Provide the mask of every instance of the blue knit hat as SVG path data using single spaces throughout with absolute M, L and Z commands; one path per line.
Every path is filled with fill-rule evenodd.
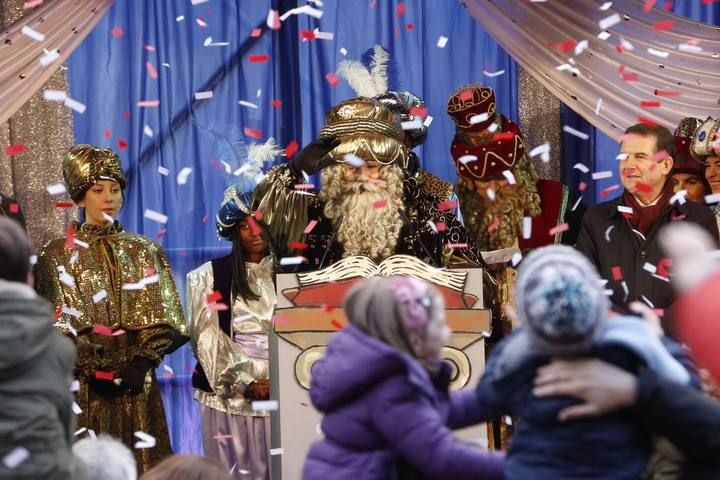
M 216 227 L 219 236 L 226 240 L 232 240 L 235 225 L 241 220 L 247 217 L 251 213 L 249 208 L 252 192 L 242 192 L 237 185 L 233 185 L 224 191 L 224 198 L 220 209 L 216 215 Z
M 589 347 L 608 314 L 609 302 L 602 286 L 602 280 L 594 267 L 583 254 L 570 247 L 557 245 L 552 245 L 535 250 L 524 259 L 520 266 L 515 289 L 515 295 L 519 318 L 533 339 L 544 349 L 553 354 L 566 354 L 577 353 Z

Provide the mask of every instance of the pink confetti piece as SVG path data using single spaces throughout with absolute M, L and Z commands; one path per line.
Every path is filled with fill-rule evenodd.
M 644 100 L 640 102 L 641 107 L 648 108 L 660 108 L 661 106 L 661 102 L 657 101 L 650 101 Z
M 123 329 L 119 329 L 114 332 L 113 332 L 111 336 L 118 336 L 122 335 L 126 333 Z
M 568 231 L 569 227 L 568 223 L 564 223 L 554 227 L 549 230 L 549 234 L 550 236 L 554 236 L 559 233 L 563 232 Z
M 141 108 L 150 107 L 159 107 L 160 101 L 158 100 L 143 100 L 137 102 L 137 107 Z
M 289 320 L 285 317 L 279 316 L 280 315 L 276 315 L 272 317 L 272 323 L 278 325 L 282 325 L 289 324 Z
M 122 36 L 124 34 L 124 30 L 123 29 L 119 27 L 116 27 L 111 30 L 111 34 L 114 38 L 118 38 Z
M 263 31 L 259 28 L 254 28 L 256 29 L 253 29 L 250 35 L 251 38 L 257 38 L 261 36 L 262 32 Z
M 40 5 L 42 5 L 44 0 L 33 0 L 24 3 L 22 8 L 24 9 L 22 10 L 27 10 L 32 9 Z
M 499 218 L 495 218 L 494 220 L 487 228 L 488 233 L 490 233 L 494 231 L 498 228 L 500 224 L 500 220 Z
M 379 209 L 386 208 L 388 203 L 387 200 L 378 200 L 373 203 L 373 209 Z
M 437 224 L 436 222 L 436 228 L 438 232 L 442 232 L 446 230 L 447 230 L 447 228 L 446 224 L 442 222 L 438 222 Z
M 315 227 L 318 223 L 318 221 L 316 220 L 310 220 L 308 224 L 305 228 L 303 232 L 305 234 L 310 234 Z
M 208 310 L 213 311 L 225 311 L 229 309 L 229 308 L 226 304 L 222 303 L 213 303 L 208 305 L 207 306 Z
M 333 327 L 339 330 L 343 329 L 344 327 L 343 325 L 339 323 L 336 319 L 332 319 L 331 322 L 330 322 Z
M 259 139 L 263 138 L 262 137 L 262 131 L 258 129 L 248 128 L 250 127 L 245 127 L 244 130 L 244 134 L 249 137 Z
M 464 249 L 468 248 L 468 244 L 466 243 L 448 243 L 447 246 L 452 249 Z
M 109 327 L 104 325 L 97 324 L 93 326 L 92 333 L 94 333 L 103 336 L 112 336 L 112 328 Z
M 438 210 L 443 211 L 447 211 L 455 209 L 457 206 L 457 201 L 453 200 L 446 200 L 437 205 Z
M 600 194 L 602 197 L 606 197 L 610 192 L 617 190 L 621 187 L 620 186 L 619 184 L 615 184 L 604 189 L 600 192 Z
M 147 63 L 146 61 L 146 67 L 148 74 L 149 75 L 151 79 L 157 79 L 158 77 L 157 71 L 152 63 L 148 61 Z
M 333 87 L 335 87 L 338 85 L 339 81 L 337 77 L 333 72 L 328 72 L 325 77 L 327 82 Z

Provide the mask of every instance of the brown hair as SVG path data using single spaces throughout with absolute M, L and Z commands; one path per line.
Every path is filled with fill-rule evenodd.
M 675 139 L 671 132 L 666 128 L 662 126 L 653 126 L 643 123 L 638 123 L 627 128 L 624 133 L 626 134 L 636 134 L 644 137 L 653 136 L 656 140 L 655 152 L 664 151 L 674 159 L 677 153 Z
M 208 458 L 195 455 L 175 455 L 167 458 L 150 470 L 141 476 L 141 480 L 173 480 L 177 479 L 190 480 L 231 480 L 231 476 L 216 462 Z
M 0 279 L 13 282 L 19 282 L 26 283 L 30 272 L 30 265 L 29 261 L 30 253 L 30 249 L 27 237 L 25 232 L 17 221 L 4 217 L 0 217 Z

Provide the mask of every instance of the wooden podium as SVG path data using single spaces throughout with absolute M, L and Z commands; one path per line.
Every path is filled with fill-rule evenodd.
M 331 336 L 348 322 L 344 312 L 340 306 L 344 297 L 335 292 L 325 302 L 298 305 L 299 278 L 297 274 L 278 274 L 276 278 L 277 302 L 273 332 L 270 336 L 270 362 L 271 398 L 278 399 L 279 410 L 271 413 L 272 435 L 272 479 L 300 480 L 305 459 L 311 444 L 322 437 L 320 426 L 322 415 L 313 408 L 309 396 L 310 375 L 312 364 L 321 357 Z M 442 356 L 453 364 L 454 370 L 451 387 L 476 386 L 485 364 L 485 350 L 484 339 L 489 336 L 491 321 L 490 311 L 483 308 L 483 273 L 481 269 L 452 270 L 464 276 L 461 295 L 470 301 L 446 310 L 447 323 L 453 332 Z M 487 431 L 485 423 L 457 431 L 457 437 L 487 445 Z M 310 295 L 310 302 L 321 300 Z M 449 308 L 452 302 L 445 301 Z

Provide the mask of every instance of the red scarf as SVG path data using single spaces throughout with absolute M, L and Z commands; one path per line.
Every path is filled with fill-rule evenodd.
M 671 181 L 667 180 L 661 193 L 658 201 L 652 206 L 645 206 L 641 204 L 633 194 L 625 190 L 622 199 L 625 206 L 630 206 L 633 210 L 633 214 L 626 217 L 633 228 L 645 235 L 667 207 L 670 199 L 674 194 L 673 186 Z

